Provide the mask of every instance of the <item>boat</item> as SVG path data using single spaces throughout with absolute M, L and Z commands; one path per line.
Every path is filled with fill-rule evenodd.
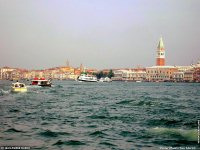
M 44 78 L 34 78 L 32 81 L 31 85 L 44 86 L 52 87 L 51 86 L 52 83 L 50 82 L 51 81 Z
M 104 77 L 106 78 L 101 78 L 100 77 L 99 82 L 112 82 L 112 80 L 108 77 Z
M 89 82 L 97 82 L 97 78 L 96 77 L 91 75 L 82 74 L 78 77 L 78 81 Z
M 27 92 L 27 88 L 25 84 L 23 83 L 15 82 L 17 83 L 12 83 L 11 90 L 13 92 Z

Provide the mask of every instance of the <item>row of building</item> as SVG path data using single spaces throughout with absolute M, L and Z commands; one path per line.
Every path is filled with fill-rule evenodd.
M 155 66 L 143 68 L 125 69 L 113 69 L 114 77 L 112 77 L 113 82 L 114 81 L 146 81 L 155 82 L 160 81 L 181 82 L 200 82 L 200 60 L 197 64 L 188 66 Z M 78 68 L 75 68 L 67 66 L 68 67 L 59 67 L 42 70 L 29 70 L 21 69 L 6 67 L 0 68 L 0 79 L 13 80 L 18 80 L 23 79 L 30 80 L 36 77 L 39 78 L 43 78 L 61 80 L 76 80 L 79 75 L 83 72 L 87 72 L 91 74 L 94 74 L 100 71 L 93 69 L 84 69 L 82 66 Z M 110 71 L 107 69 L 105 70 L 100 70 L 107 74 Z
M 122 69 L 114 70 L 114 76 L 112 79 L 112 80 L 117 81 L 138 81 L 157 82 L 200 82 L 200 60 L 196 65 L 186 66 L 155 66 L 143 68 L 129 69 Z
M 65 80 L 76 80 L 81 73 L 86 72 L 90 74 L 93 74 L 99 72 L 95 69 L 91 69 L 84 67 L 81 63 L 80 67 L 75 68 L 68 65 L 64 66 L 57 67 L 41 70 L 31 70 L 23 69 L 8 67 L 7 66 L 5 67 L 0 68 L 0 80 L 30 80 L 34 78 L 44 78 L 48 79 Z
M 200 82 L 200 59 L 195 65 L 185 66 L 171 66 L 165 65 L 165 50 L 162 38 L 160 38 L 157 48 L 156 54 L 156 65 L 151 67 L 142 68 L 126 69 L 112 69 L 115 77 L 111 77 L 113 81 L 144 81 L 157 82 L 161 81 L 186 82 Z M 6 67 L 0 68 L 0 79 L 8 79 L 12 80 L 27 79 L 32 79 L 36 77 L 39 78 L 55 79 L 62 80 L 66 79 L 67 80 L 76 80 L 79 75 L 83 72 L 88 72 L 86 73 L 93 74 L 98 73 L 98 70 L 94 69 L 88 69 L 84 68 L 82 64 L 78 68 L 74 68 L 69 66 L 68 62 L 67 65 L 63 67 L 58 67 L 42 70 L 29 70 L 21 69 Z M 104 70 L 100 70 L 104 73 L 108 73 L 110 70 L 106 69 Z
M 77 78 L 81 73 L 83 71 L 83 67 L 82 65 L 78 68 L 74 68 L 69 66 L 57 67 L 48 69 L 40 70 L 30 70 L 14 68 L 6 67 L 0 68 L 0 79 L 15 80 L 25 79 L 30 80 L 36 77 L 39 78 L 55 79 L 62 80 L 66 79 L 73 80 L 77 79 Z

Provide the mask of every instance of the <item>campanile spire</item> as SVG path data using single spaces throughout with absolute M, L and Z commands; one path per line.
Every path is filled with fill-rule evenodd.
M 165 66 L 165 52 L 164 45 L 162 37 L 161 37 L 158 44 L 157 49 L 156 65 L 157 66 Z

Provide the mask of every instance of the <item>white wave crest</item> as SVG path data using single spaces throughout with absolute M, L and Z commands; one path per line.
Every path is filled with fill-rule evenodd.
M 149 129 L 149 131 L 148 132 L 152 134 L 161 135 L 161 136 L 164 135 L 175 135 L 180 136 L 189 141 L 197 141 L 198 137 L 198 133 L 197 129 L 193 129 L 187 130 L 183 129 L 169 128 L 163 128 L 158 127 L 154 128 Z

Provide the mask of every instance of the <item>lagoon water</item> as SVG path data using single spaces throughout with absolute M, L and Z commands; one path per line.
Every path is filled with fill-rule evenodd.
M 59 149 L 63 150 L 68 149 L 83 149 L 87 150 L 114 149 L 120 150 L 135 149 L 150 150 L 166 148 L 191 148 L 199 149 L 198 138 L 198 128 L 197 121 L 200 120 L 200 84 L 196 83 L 135 83 L 131 82 L 93 83 L 82 83 L 74 81 L 53 81 L 53 87 L 34 87 L 28 86 L 28 93 L 11 93 L 9 90 L 12 81 L 0 81 L 0 146 L 27 146 L 33 149 Z

